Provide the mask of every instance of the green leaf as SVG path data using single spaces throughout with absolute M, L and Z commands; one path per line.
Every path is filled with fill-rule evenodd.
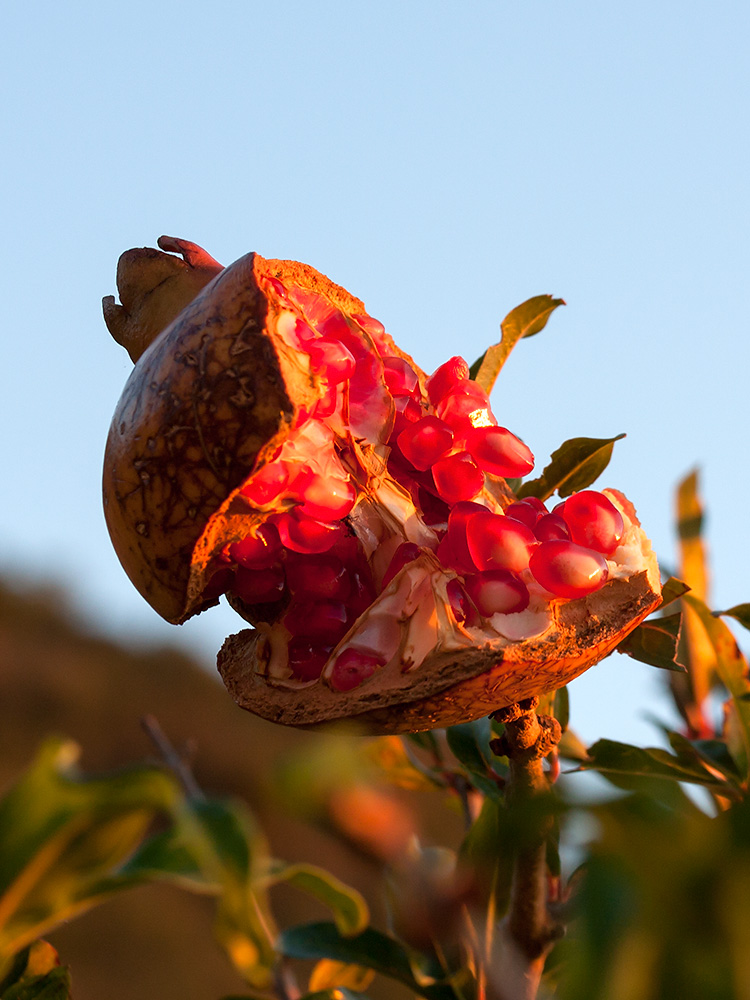
M 558 307 L 565 304 L 563 299 L 556 299 L 549 295 L 541 295 L 530 298 L 512 310 L 501 323 L 501 339 L 499 343 L 491 347 L 471 366 L 470 375 L 489 395 L 499 373 L 513 348 L 520 339 L 534 335 L 543 329 L 553 311 Z
M 320 901 L 332 911 L 337 928 L 342 935 L 349 936 L 358 934 L 366 927 L 369 920 L 369 913 L 367 905 L 360 893 L 344 884 L 334 876 L 323 869 L 309 864 L 286 864 L 276 861 L 262 883 L 269 886 L 284 882 L 304 892 Z
M 679 612 L 672 615 L 649 619 L 638 626 L 616 647 L 617 651 L 628 655 L 641 662 L 664 669 L 685 672 L 685 667 L 677 661 L 679 640 L 682 620 L 682 614 Z
M 119 869 L 137 847 L 155 816 L 170 810 L 180 793 L 175 781 L 160 769 L 149 767 L 134 768 L 103 778 L 82 778 L 75 768 L 79 748 L 70 741 L 52 740 L 44 745 L 32 765 L 0 801 L 0 964 L 54 926 L 98 902 L 115 890 Z
M 718 618 L 714 617 L 705 603 L 691 593 L 682 598 L 694 612 L 702 625 L 711 644 L 716 658 L 716 670 L 723 684 L 732 697 L 738 723 L 743 759 L 737 761 L 742 773 L 748 775 L 750 771 L 750 701 L 746 698 L 750 691 L 750 684 L 747 661 L 741 652 L 729 627 Z M 737 759 L 737 751 L 733 755 Z
M 736 782 L 727 780 L 721 775 L 717 775 L 715 767 L 706 764 L 699 754 L 675 756 L 660 748 L 641 748 L 603 738 L 589 748 L 588 759 L 579 766 L 578 770 L 594 770 L 610 778 L 618 777 L 656 779 L 699 784 L 718 794 L 735 799 L 741 797 Z M 620 787 L 640 787 L 636 784 L 614 782 Z
M 627 435 L 620 434 L 610 439 L 595 439 L 583 437 L 570 439 L 553 452 L 549 463 L 538 478 L 525 482 L 518 492 L 520 498 L 533 496 L 545 501 L 557 490 L 561 497 L 566 497 L 591 485 L 608 465 L 612 455 L 614 443 Z
M 659 610 L 667 606 L 680 598 L 691 589 L 688 585 L 681 580 L 671 575 L 662 586 L 661 603 L 659 606 Z
M 11 986 L 0 995 L 0 1000 L 71 1000 L 71 986 L 69 970 L 65 967 L 58 967 L 42 975 L 24 977 L 18 982 Z
M 317 959 L 327 958 L 372 969 L 379 973 L 402 983 L 419 996 L 431 1000 L 456 1000 L 456 994 L 450 986 L 437 983 L 427 985 L 419 983 L 414 976 L 407 951 L 400 943 L 371 927 L 355 937 L 343 937 L 333 923 L 312 923 L 288 929 L 279 936 L 276 945 L 278 950 L 289 957 L 301 959 Z
M 448 745 L 454 755 L 467 771 L 471 783 L 486 796 L 497 799 L 502 798 L 502 793 L 497 781 L 492 778 L 495 773 L 492 761 L 494 756 L 490 750 L 489 743 L 492 734 L 490 718 L 485 717 L 473 722 L 452 726 L 446 729 L 446 737 Z
M 719 611 L 713 612 L 714 617 L 718 617 L 723 616 L 732 618 L 739 622 L 745 628 L 750 630 L 750 604 L 743 603 L 723 611 Z

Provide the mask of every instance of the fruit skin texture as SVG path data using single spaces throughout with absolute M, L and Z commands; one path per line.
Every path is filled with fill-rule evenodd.
M 303 363 L 273 325 L 280 308 L 272 282 L 317 293 L 349 316 L 366 315 L 363 304 L 307 265 L 247 255 L 209 279 L 198 295 L 161 333 L 149 325 L 148 316 L 139 323 L 139 359 L 116 410 L 105 455 L 104 490 L 106 520 L 121 562 L 139 591 L 164 618 L 177 624 L 217 602 L 210 583 L 218 554 L 248 535 L 248 505 L 239 494 L 250 473 L 273 460 L 299 417 L 311 412 L 324 393 L 316 373 Z M 428 651 L 414 668 L 406 645 L 395 662 L 350 691 L 337 690 L 316 681 L 297 687 L 271 682 L 264 672 L 268 641 L 262 628 L 229 637 L 219 655 L 219 668 L 227 688 L 240 706 L 268 719 L 294 726 L 314 727 L 338 720 L 355 720 L 373 732 L 414 731 L 471 720 L 514 701 L 561 686 L 603 657 L 659 603 L 658 567 L 645 541 L 643 569 L 581 600 L 552 603 L 552 625 L 539 637 L 517 641 L 464 624 L 451 611 L 447 588 L 456 578 L 421 541 L 422 554 L 403 568 L 368 610 L 390 625 L 407 577 L 418 582 L 411 592 L 418 611 L 434 609 L 433 617 L 420 619 L 417 638 Z M 375 483 L 386 481 L 387 447 L 348 443 L 359 450 L 358 461 Z M 425 375 L 382 331 L 378 335 L 380 356 L 400 357 L 411 365 L 424 385 Z M 368 478 L 353 514 L 366 521 L 368 508 L 379 504 Z M 134 287 L 158 287 L 142 269 L 145 258 L 137 257 Z M 514 499 L 500 479 L 493 486 L 495 500 L 503 507 Z M 179 249 L 185 241 L 169 241 L 168 246 Z

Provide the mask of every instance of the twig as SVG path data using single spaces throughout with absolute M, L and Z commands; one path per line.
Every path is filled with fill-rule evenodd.
M 508 912 L 501 926 L 501 951 L 504 967 L 493 984 L 495 1000 L 532 1000 L 536 998 L 546 956 L 564 931 L 552 918 L 548 909 L 546 852 L 551 820 L 543 818 L 519 846 L 515 856 Z M 550 780 L 544 769 L 543 760 L 559 742 L 562 733 L 559 724 L 553 717 L 536 715 L 538 698 L 531 698 L 493 713 L 494 718 L 505 725 L 505 733 L 490 744 L 493 753 L 509 758 L 509 775 L 506 786 L 506 801 L 509 807 L 522 806 L 549 791 Z
M 141 719 L 141 725 L 154 744 L 168 768 L 173 772 L 182 786 L 188 798 L 196 800 L 202 800 L 206 798 L 198 784 L 187 763 L 174 747 L 164 732 L 156 718 L 150 714 Z

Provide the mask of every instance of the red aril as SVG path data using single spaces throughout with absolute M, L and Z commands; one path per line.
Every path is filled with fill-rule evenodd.
M 531 556 L 529 567 L 535 579 L 548 591 L 556 596 L 573 599 L 585 596 L 597 590 L 607 581 L 608 571 L 606 560 L 602 554 L 571 541 L 561 540 L 553 540 L 540 543 Z
M 407 542 L 401 544 L 395 552 L 385 573 L 381 585 L 381 590 L 385 590 L 388 585 L 402 568 L 419 557 L 421 550 L 415 543 Z
M 533 528 L 534 534 L 539 541 L 563 540 L 570 539 L 570 532 L 568 526 L 562 517 L 554 513 L 550 513 L 538 519 Z
M 570 530 L 570 537 L 576 543 L 596 550 L 609 556 L 619 545 L 624 533 L 624 523 L 621 513 L 607 497 L 597 491 L 585 490 L 567 497 L 562 515 Z
M 426 385 L 429 398 L 432 405 L 437 405 L 447 392 L 459 383 L 468 379 L 470 372 L 468 363 L 461 356 L 455 356 L 439 366 L 428 379 Z
M 300 680 L 306 681 L 317 680 L 330 656 L 333 646 L 318 643 L 312 640 L 301 637 L 295 637 L 290 640 L 288 648 L 288 658 L 289 666 L 294 677 Z
M 409 426 L 422 418 L 424 415 L 423 411 L 419 404 L 413 397 L 406 395 L 394 395 L 394 404 L 395 410 L 394 421 L 394 425 L 391 436 L 391 445 L 398 438 L 399 434 Z
M 531 472 L 534 466 L 534 456 L 528 447 L 517 437 L 505 428 L 497 426 L 476 426 L 467 434 L 467 447 L 477 463 L 484 471 L 500 476 L 511 478 L 522 477 Z
M 321 339 L 308 343 L 307 348 L 313 369 L 323 376 L 332 384 L 336 385 L 349 379 L 354 372 L 356 364 L 353 354 L 337 339 Z
M 284 626 L 295 636 L 301 636 L 334 645 L 344 636 L 352 619 L 344 603 L 333 601 L 300 601 L 294 600 L 283 618 Z
M 536 542 L 534 535 L 527 526 L 516 520 L 488 511 L 475 513 L 467 520 L 466 531 L 468 549 L 475 566 L 481 571 L 504 569 L 520 574 L 528 565 L 531 551 Z
M 248 604 L 277 602 L 283 595 L 285 587 L 285 575 L 281 566 L 264 569 L 248 569 L 239 565 L 235 573 L 231 588 L 233 593 Z
M 383 657 L 371 652 L 350 647 L 340 652 L 335 661 L 330 676 L 330 683 L 333 690 L 341 692 L 349 691 L 357 687 L 384 665 Z
M 303 556 L 289 551 L 285 563 L 287 583 L 295 599 L 303 596 L 338 601 L 346 601 L 351 592 L 351 582 L 349 569 L 343 562 L 329 551 L 323 554 Z
M 470 500 L 480 492 L 484 484 L 484 475 L 474 462 L 468 452 L 460 451 L 449 455 L 437 461 L 432 467 L 432 475 L 435 486 L 441 498 L 451 504 L 461 501 Z
M 461 501 L 453 505 L 450 510 L 447 532 L 441 540 L 437 550 L 438 557 L 443 565 L 460 573 L 474 573 L 476 568 L 469 551 L 466 535 L 466 526 L 469 518 L 476 513 L 486 512 L 487 508 L 478 503 L 470 501 Z
M 328 521 L 339 520 L 349 514 L 354 504 L 356 496 L 353 486 L 349 481 L 333 477 L 313 474 L 303 486 L 298 495 L 302 501 L 300 513 L 321 521 Z
M 436 414 L 449 425 L 457 436 L 467 439 L 475 428 L 493 426 L 497 424 L 491 410 L 488 396 L 482 388 L 472 381 L 467 381 L 458 384 L 445 395 L 436 407 Z
M 523 523 L 529 528 L 533 529 L 538 520 L 547 513 L 543 504 L 535 498 L 529 498 L 514 502 L 506 507 L 504 511 L 505 515 Z
M 280 461 L 270 462 L 254 473 L 248 481 L 240 490 L 240 495 L 253 505 L 259 507 L 269 504 L 274 500 L 286 489 L 289 478 L 289 473 L 286 464 Z
M 435 462 L 449 450 L 453 440 L 453 433 L 448 425 L 434 415 L 428 415 L 409 425 L 399 434 L 397 440 L 399 448 L 406 459 L 418 470 L 425 471 L 433 466 Z
M 230 544 L 225 550 L 227 558 L 231 561 L 252 569 L 259 569 L 268 568 L 280 561 L 281 551 L 281 542 L 276 527 L 269 523 L 262 523 L 255 528 L 253 532 L 237 542 Z
M 468 621 L 472 615 L 472 609 L 471 604 L 464 588 L 458 580 L 454 578 L 449 581 L 446 587 L 446 591 L 451 609 L 457 622 L 462 624 Z
M 275 515 L 273 522 L 276 526 L 283 546 L 295 552 L 304 553 L 319 553 L 328 551 L 342 534 L 343 530 L 341 523 L 325 523 L 307 516 L 301 512 L 298 507 L 290 511 Z
M 524 583 L 514 574 L 506 570 L 498 569 L 467 576 L 465 582 L 466 592 L 480 613 L 485 617 L 491 617 L 494 613 L 511 614 L 525 610 L 529 603 L 529 592 Z
M 397 357 L 383 357 L 384 376 L 387 387 L 393 395 L 407 395 L 417 400 L 421 399 L 421 391 L 419 386 L 417 373 L 404 359 Z

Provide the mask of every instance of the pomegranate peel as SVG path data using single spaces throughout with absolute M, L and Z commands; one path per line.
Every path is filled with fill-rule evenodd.
M 583 578 L 592 550 L 567 543 L 571 565 L 537 556 L 544 546 L 524 523 L 503 513 L 516 500 L 495 466 L 504 469 L 506 441 L 529 467 L 534 459 L 526 446 L 498 423 L 462 358 L 451 359 L 430 380 L 349 293 L 306 265 L 247 255 L 224 270 L 195 244 L 163 237 L 159 246 L 183 254 L 176 265 L 162 261 L 158 251 L 128 251 L 117 272 L 127 316 L 138 315 L 138 333 L 127 347 L 138 360 L 113 418 L 105 459 L 104 494 L 108 527 L 122 564 L 143 596 L 164 618 L 177 624 L 215 603 L 222 594 L 255 629 L 229 638 L 219 654 L 219 671 L 237 704 L 265 718 L 300 727 L 348 719 L 380 732 L 426 729 L 476 718 L 514 701 L 559 687 L 610 652 L 659 602 L 659 568 L 631 504 L 615 491 L 597 494 L 592 508 L 611 518 L 613 507 L 622 512 L 623 532 L 615 538 L 603 528 L 608 553 L 594 557 L 600 573 L 593 583 Z M 466 449 L 466 437 L 492 441 L 492 462 Z M 480 529 L 485 520 L 494 526 L 491 548 Z M 192 291 L 195 297 L 174 316 L 172 307 Z M 105 315 L 112 330 L 113 301 L 105 300 Z M 549 516 L 541 500 L 533 517 Z M 115 340 L 128 341 L 115 322 Z M 567 531 L 564 507 L 556 515 Z M 510 556 L 510 537 L 521 555 Z

